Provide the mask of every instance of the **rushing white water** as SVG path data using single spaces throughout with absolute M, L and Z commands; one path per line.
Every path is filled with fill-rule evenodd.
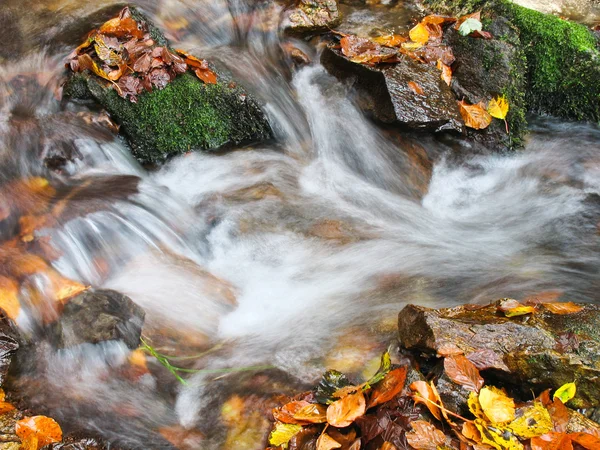
M 75 213 L 47 231 L 62 254 L 54 267 L 67 277 L 125 293 L 146 310 L 148 325 L 181 338 L 184 349 L 194 338 L 209 347 L 224 342 L 226 349 L 200 359 L 199 368 L 237 367 L 269 364 L 285 371 L 293 379 L 309 382 L 324 368 L 326 356 L 349 329 L 381 329 L 381 340 L 390 339 L 389 323 L 407 301 L 436 307 L 466 302 L 485 302 L 508 296 L 521 297 L 555 289 L 571 300 L 597 302 L 600 202 L 600 131 L 594 126 L 561 123 L 548 118 L 535 126 L 524 151 L 508 155 L 470 155 L 466 146 L 458 158 L 455 149 L 429 136 L 410 136 L 378 129 L 353 105 L 344 86 L 328 75 L 318 62 L 292 72 L 282 61 L 278 33 L 258 31 L 256 25 L 279 16 L 280 7 L 254 9 L 242 2 L 204 2 L 202 7 L 183 1 L 170 0 L 154 10 L 158 23 L 193 17 L 224 26 L 190 27 L 181 44 L 213 54 L 262 100 L 277 137 L 276 143 L 219 154 L 194 153 L 176 157 L 150 174 L 137 165 L 122 142 L 108 138 L 92 125 L 70 121 L 53 94 L 58 77 L 47 77 L 41 85 L 12 90 L 16 73 L 59 72 L 63 52 L 23 56 L 23 63 L 7 62 L 2 69 L 3 117 L 0 140 L 4 181 L 36 173 L 66 186 L 88 183 L 97 187 L 90 196 L 75 199 Z M 191 375 L 187 387 L 165 388 L 149 374 L 136 383 L 113 375 L 125 362 L 129 351 L 119 343 L 110 343 L 55 352 L 43 346 L 45 366 L 26 375 L 43 382 L 43 389 L 26 378 L 21 387 L 34 405 L 51 408 L 53 415 L 93 431 L 128 448 L 170 448 L 155 430 L 176 423 L 201 429 L 207 436 L 205 448 L 218 448 L 220 432 L 210 436 L 219 414 L 215 405 L 231 391 L 225 380 L 213 381 L 215 375 Z M 52 143 L 58 135 L 82 156 L 59 174 L 47 172 L 36 157 L 40 132 Z M 430 181 L 427 168 L 413 156 L 420 144 L 435 161 Z M 11 116 L 27 103 L 26 127 L 18 129 Z M 31 332 L 33 319 L 24 311 L 19 322 Z M 138 192 L 120 197 L 133 178 Z M 232 14 L 246 18 L 234 22 Z

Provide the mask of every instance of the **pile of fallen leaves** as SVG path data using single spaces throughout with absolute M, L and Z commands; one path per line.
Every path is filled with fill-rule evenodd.
M 467 404 L 471 417 L 464 417 L 446 408 L 433 381 L 418 380 L 405 387 L 407 376 L 413 380 L 418 372 L 407 365 L 395 367 L 390 363 L 390 355 L 386 352 L 377 373 L 368 381 L 359 385 L 352 384 L 346 376 L 336 371 L 327 371 L 315 390 L 299 395 L 284 405 L 273 410 L 275 424 L 269 438 L 270 450 L 279 449 L 301 450 L 305 449 L 328 450 L 336 449 L 349 450 L 370 449 L 391 450 L 409 448 L 420 450 L 482 450 L 486 449 L 507 450 L 561 450 L 581 448 L 592 450 L 600 450 L 600 428 L 574 432 L 567 432 L 572 412 L 565 404 L 575 395 L 576 385 L 569 383 L 556 390 L 551 399 L 549 389 L 533 400 L 519 403 L 502 389 L 486 384 L 476 366 L 463 355 L 447 356 L 443 365 L 445 374 L 455 384 L 471 391 Z
M 67 66 L 74 72 L 90 71 L 99 77 L 111 83 L 120 96 L 137 103 L 137 96 L 144 91 L 151 92 L 154 88 L 159 90 L 164 88 L 179 75 L 191 69 L 205 83 L 213 84 L 217 82 L 217 76 L 210 69 L 207 61 L 199 59 L 181 50 L 172 51 L 166 46 L 159 46 L 150 35 L 146 24 L 133 18 L 130 9 L 126 6 L 116 18 L 111 19 L 89 34 L 84 42 L 69 55 Z
M 436 15 L 429 15 L 425 17 L 408 32 L 408 36 L 394 34 L 369 39 L 343 33 L 333 32 L 340 37 L 339 47 L 343 55 L 353 62 L 370 66 L 374 66 L 384 63 L 390 64 L 399 62 L 403 56 L 408 57 L 420 63 L 436 65 L 440 72 L 441 79 L 450 86 L 452 78 L 452 64 L 456 61 L 451 47 L 442 42 L 445 31 L 451 26 L 461 35 L 467 37 L 485 39 L 492 39 L 492 35 L 488 32 L 482 30 L 480 11 L 459 18 Z M 506 121 L 509 105 L 505 97 L 500 96 L 491 99 L 488 103 L 482 103 L 471 105 L 463 100 L 458 101 L 459 110 L 466 126 L 475 129 L 485 129 L 490 125 L 493 117 Z M 410 81 L 409 88 L 419 95 L 426 95 L 417 81 Z

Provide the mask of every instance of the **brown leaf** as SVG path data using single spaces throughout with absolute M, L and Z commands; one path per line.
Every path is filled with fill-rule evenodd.
M 421 23 L 426 24 L 433 24 L 442 25 L 448 23 L 453 23 L 457 21 L 458 20 L 454 17 L 447 16 L 433 15 L 429 15 L 424 17 L 421 21 Z
M 485 31 L 479 30 L 475 30 L 469 34 L 469 36 L 475 38 L 479 38 L 489 40 L 493 39 L 493 37 L 491 33 Z
M 363 392 L 359 389 L 356 393 L 348 395 L 345 397 L 330 404 L 327 409 L 327 422 L 334 427 L 342 428 L 348 426 L 353 423 L 355 419 L 364 415 L 366 408 L 366 402 Z
M 325 405 L 310 403 L 296 412 L 293 416 L 293 418 L 299 421 L 314 424 L 327 422 L 327 415 L 326 417 L 327 408 Z
M 11 319 L 15 321 L 20 311 L 20 303 L 18 297 L 18 285 L 15 281 L 3 276 L 0 276 L 0 309 Z
M 492 120 L 492 116 L 486 111 L 486 109 L 479 104 L 474 105 L 470 105 L 464 101 L 458 101 L 459 110 L 464 121 L 466 126 L 471 128 L 478 129 L 484 129 L 488 127 Z
M 533 450 L 573 450 L 573 448 L 570 437 L 564 433 L 559 433 L 551 432 L 537 437 L 533 437 L 530 442 L 531 448 Z
M 148 76 L 148 78 L 154 87 L 160 90 L 164 89 L 170 81 L 170 76 L 166 69 L 153 69 Z
M 137 23 L 133 18 L 129 17 L 122 18 L 116 17 L 106 22 L 99 28 L 98 32 L 109 36 L 122 37 L 132 36 L 140 39 L 144 37 L 145 31 L 142 26 Z
M 16 422 L 15 428 L 15 432 L 22 441 L 23 445 L 27 445 L 37 450 L 46 445 L 62 441 L 62 431 L 58 423 L 51 418 L 44 416 L 34 416 L 32 417 L 26 417 Z M 33 443 L 36 447 L 32 446 Z
M 412 52 L 415 56 L 427 63 L 437 63 L 438 60 L 440 60 L 445 64 L 449 66 L 454 63 L 455 59 L 452 48 L 450 46 L 442 44 L 438 44 L 436 45 L 429 45 L 421 47 L 417 49 Z
M 454 26 L 454 30 L 458 30 L 464 21 L 471 18 L 481 21 L 481 11 L 477 11 L 477 12 L 472 13 L 461 17 L 457 20 Z
M 340 448 L 341 444 L 336 441 L 332 438 L 326 433 L 324 431 L 319 437 L 316 444 L 316 450 L 330 450 Z
M 205 69 L 195 68 L 194 71 L 198 78 L 202 80 L 204 83 L 209 84 L 215 84 L 217 83 L 217 79 L 216 74 L 209 69 Z
M 547 309 L 554 314 L 562 315 L 578 313 L 585 308 L 572 302 L 553 302 L 551 303 L 543 303 L 543 307 Z
M 568 434 L 569 438 L 574 442 L 575 442 L 583 447 L 588 450 L 600 450 L 600 438 L 588 433 L 581 432 L 579 433 L 572 433 Z
M 444 433 L 431 424 L 425 421 L 418 420 L 410 423 L 413 429 L 413 431 L 406 433 L 406 440 L 412 447 L 418 450 L 435 450 L 445 442 L 445 437 Z
M 444 63 L 443 64 L 442 60 L 438 59 L 437 62 L 437 68 L 442 71 L 441 76 L 442 80 L 444 80 L 448 86 L 450 86 L 452 78 L 452 71 L 450 67 Z
M 379 449 L 380 450 L 398 450 L 396 446 L 392 443 L 387 441 L 385 441 Z
M 506 367 L 502 355 L 490 349 L 480 349 L 465 356 L 480 370 L 483 370 L 491 368 L 496 368 L 500 369 Z
M 536 305 L 542 303 L 546 303 L 557 302 L 555 301 L 563 295 L 563 291 L 555 290 L 551 290 L 547 291 L 543 291 L 527 297 L 521 302 L 528 305 Z
M 299 423 L 303 422 L 293 416 L 305 407 L 310 405 L 310 403 L 306 401 L 293 401 L 286 404 L 280 408 L 276 408 L 272 411 L 273 415 L 276 420 L 284 423 L 293 424 L 309 424 L 307 423 Z
M 429 34 L 429 42 L 442 40 L 443 32 L 442 28 L 439 24 L 431 23 L 426 23 L 428 24 L 423 24 L 426 28 Z
M 434 404 L 436 401 L 435 395 L 430 385 L 424 381 L 415 381 L 408 387 L 412 390 L 418 394 L 413 397 L 416 404 L 421 403 L 425 404 L 434 417 L 439 420 L 442 420 L 442 416 L 439 407 Z
M 392 399 L 401 392 L 404 387 L 406 379 L 407 371 L 407 367 L 400 367 L 389 372 L 381 382 L 377 383 L 371 392 L 368 407 L 369 408 L 382 404 Z
M 358 37 L 353 35 L 343 36 L 340 42 L 342 53 L 345 56 L 355 63 L 368 64 L 375 64 L 395 58 L 397 54 L 397 50 L 387 47 L 383 47 L 368 39 Z
M 406 37 L 399 35 L 393 34 L 395 35 L 389 35 L 377 37 L 373 38 L 372 41 L 380 45 L 388 47 L 397 47 L 408 40 Z
M 414 92 L 418 95 L 424 95 L 424 91 L 423 90 L 419 84 L 413 81 L 409 81 L 411 82 L 408 82 L 408 87 Z
M 473 363 L 463 355 L 457 355 L 444 358 L 444 369 L 449 378 L 456 383 L 463 386 L 469 391 L 478 392 L 484 384 L 484 380 L 480 375 L 479 371 Z
M 568 409 L 560 399 L 556 398 L 553 402 L 547 405 L 547 407 L 553 422 L 555 432 L 566 432 L 570 417 Z M 548 393 L 549 398 L 549 390 Z
M 129 97 L 132 102 L 137 102 L 137 95 L 143 91 L 143 88 L 139 78 L 131 75 L 126 75 L 119 80 L 118 85 L 120 89 L 117 91 L 120 96 L 124 98 Z
M 152 61 L 152 57 L 148 51 L 138 57 L 135 61 L 133 65 L 133 71 L 144 74 L 148 72 L 150 68 Z

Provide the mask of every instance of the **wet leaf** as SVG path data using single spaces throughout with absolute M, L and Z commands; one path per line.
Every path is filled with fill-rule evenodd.
M 569 410 L 560 399 L 555 399 L 553 402 L 548 404 L 547 408 L 551 416 L 554 427 L 554 431 L 559 432 L 566 432 L 568 424 L 570 420 Z
M 459 110 L 464 121 L 466 126 L 471 128 L 478 129 L 483 129 L 487 128 L 490 124 L 492 120 L 491 116 L 480 104 L 470 105 L 464 101 L 458 101 Z
M 334 400 L 333 394 L 342 388 L 351 385 L 351 383 L 343 373 L 335 370 L 330 370 L 325 373 L 317 386 L 315 393 L 315 398 L 319 403 L 326 404 L 332 403 Z
M 518 409 L 516 414 L 517 418 L 510 423 L 507 427 L 512 433 L 521 438 L 527 439 L 547 433 L 553 430 L 553 426 L 552 419 L 549 412 L 541 402 L 534 402 L 533 405 L 529 405 Z
M 480 419 L 475 419 L 474 424 L 481 435 L 481 442 L 491 446 L 498 450 L 521 450 L 524 448 L 517 438 L 509 432 L 495 427 L 489 426 L 483 421 Z
M 308 404 L 303 407 L 294 414 L 293 418 L 300 421 L 308 423 L 314 423 L 314 424 L 327 422 L 327 407 L 321 404 Z
M 366 411 L 366 402 L 362 390 L 358 390 L 358 391 L 332 403 L 327 409 L 327 422 L 334 427 L 342 428 L 348 426 L 353 423 L 355 419 L 362 416 Z
M 478 21 L 481 21 L 481 11 L 478 11 L 473 13 L 463 16 L 458 19 L 454 25 L 454 30 L 459 30 L 461 25 L 467 20 L 470 19 L 474 19 Z
M 379 368 L 373 377 L 370 378 L 365 384 L 366 388 L 370 387 L 384 379 L 385 376 L 390 372 L 391 366 L 391 358 L 389 352 L 386 351 L 382 354 Z
M 583 310 L 583 306 L 578 305 L 572 302 L 556 302 L 552 303 L 543 303 L 543 307 L 547 309 L 554 314 L 562 315 L 571 314 L 577 313 Z
M 83 54 L 78 57 L 78 63 L 81 70 L 86 70 L 84 69 L 90 70 L 95 74 L 100 77 L 106 80 L 112 81 L 107 73 L 93 60 L 89 54 Z
M 332 438 L 326 433 L 324 432 L 318 438 L 316 446 L 316 450 L 330 450 L 340 448 L 342 445 Z
M 588 433 L 580 432 L 578 433 L 571 433 L 568 435 L 570 439 L 578 444 L 588 450 L 600 450 L 600 437 Z
M 8 317 L 14 321 L 18 317 L 20 310 L 20 304 L 18 296 L 18 284 L 9 278 L 0 276 L 0 308 L 6 315 Z
M 406 439 L 410 446 L 418 450 L 435 450 L 444 443 L 446 439 L 445 434 L 430 423 L 422 420 L 418 420 L 410 423 L 413 431 L 406 433 Z
M 566 404 L 570 400 L 576 395 L 576 387 L 575 383 L 566 383 L 556 390 L 553 397 L 554 400 L 559 399 L 562 403 Z
M 401 392 L 404 387 L 406 379 L 407 371 L 407 367 L 400 367 L 389 372 L 383 379 L 383 380 L 376 385 L 371 392 L 368 407 L 369 408 L 382 404 L 392 399 Z
M 475 417 L 480 419 L 487 420 L 487 419 L 483 411 L 479 402 L 479 397 L 477 393 L 471 392 L 469 395 L 467 403 L 469 410 Z
M 437 68 L 442 71 L 441 76 L 442 80 L 444 80 L 448 86 L 450 86 L 452 78 L 452 71 L 450 67 L 442 62 L 443 61 L 439 60 L 437 62 Z
M 350 59 L 353 62 L 357 63 L 374 65 L 391 59 L 396 57 L 397 51 L 388 47 L 383 47 L 368 39 L 358 37 L 351 35 L 343 37 L 340 41 L 341 50 L 343 55 Z
M 469 36 L 473 38 L 477 38 L 489 40 L 493 39 L 493 37 L 491 33 L 485 31 L 479 30 L 474 30 Z
M 467 36 L 472 33 L 476 31 L 482 31 L 482 24 L 479 20 L 472 18 L 468 18 L 461 24 L 458 30 L 459 34 L 463 36 Z
M 420 95 L 424 95 L 424 91 L 423 90 L 419 84 L 413 81 L 409 81 L 411 82 L 408 82 L 408 86 L 415 94 Z
M 280 422 L 291 424 L 298 424 L 303 425 L 308 424 L 299 419 L 294 416 L 304 408 L 311 405 L 308 401 L 293 401 L 284 405 L 280 408 L 275 408 L 272 412 L 275 419 Z
M 122 37 L 131 36 L 140 39 L 144 36 L 145 32 L 141 26 L 131 17 L 126 17 L 122 19 L 118 17 L 116 17 L 106 22 L 99 28 L 98 32 L 109 36 Z
M 433 24 L 442 25 L 448 23 L 453 23 L 457 21 L 458 20 L 454 17 L 447 16 L 433 15 L 429 15 L 424 17 L 421 21 L 421 23 L 426 24 Z
M 551 432 L 538 437 L 531 438 L 530 444 L 532 450 L 573 450 L 573 448 L 570 437 L 563 433 Z
M 271 445 L 278 446 L 287 444 L 292 437 L 302 430 L 302 425 L 291 424 L 277 423 L 274 430 L 270 434 L 269 438 L 269 442 Z
M 505 316 L 508 317 L 513 317 L 536 313 L 535 312 L 535 308 L 531 306 L 527 306 L 523 305 L 513 308 L 512 308 L 504 312 Z
M 398 450 L 396 446 L 390 442 L 386 441 L 382 444 L 382 445 L 379 450 Z
M 197 77 L 205 83 L 208 84 L 216 84 L 217 82 L 217 78 L 216 74 L 209 69 L 203 69 L 196 68 L 194 71 Z
M 434 404 L 436 401 L 436 397 L 430 385 L 424 381 L 415 381 L 408 387 L 416 393 L 414 397 L 415 404 L 421 403 L 425 404 L 434 417 L 439 420 L 442 420 L 442 416 L 439 407 Z
M 63 303 L 75 296 L 88 289 L 89 287 L 78 282 L 64 277 L 54 270 L 50 270 L 47 275 L 52 284 L 52 291 L 54 299 Z
M 58 423 L 51 418 L 44 416 L 34 416 L 32 417 L 26 417 L 16 422 L 15 428 L 15 432 L 22 441 L 24 446 L 29 444 L 29 448 L 34 448 L 38 450 L 44 446 L 53 443 L 62 441 L 62 431 Z
M 407 42 L 407 38 L 403 36 L 399 35 L 389 35 L 385 36 L 381 36 L 370 39 L 376 43 L 383 46 L 390 47 L 399 47 L 402 43 Z
M 468 439 L 476 442 L 480 442 L 481 440 L 481 435 L 475 424 L 472 422 L 464 422 L 461 431 L 464 436 Z
M 419 44 L 423 45 L 427 43 L 429 39 L 429 32 L 426 25 L 419 23 L 409 31 L 409 36 L 412 41 Z
M 482 410 L 487 418 L 494 424 L 501 424 L 511 422 L 515 417 L 515 406 L 514 401 L 501 390 L 494 387 L 489 386 L 481 389 L 478 399 Z
M 444 369 L 449 378 L 456 383 L 463 386 L 470 391 L 478 392 L 484 384 L 484 380 L 481 376 L 478 370 L 472 362 L 463 355 L 456 355 L 454 356 L 446 357 L 444 360 Z
M 509 109 L 509 105 L 508 102 L 504 96 L 500 96 L 494 98 L 489 102 L 487 110 L 491 116 L 500 119 L 505 119 Z

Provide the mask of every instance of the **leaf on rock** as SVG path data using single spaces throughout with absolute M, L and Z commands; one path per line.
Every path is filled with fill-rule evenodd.
M 292 437 L 302 430 L 302 426 L 300 425 L 292 424 L 276 423 L 275 428 L 270 434 L 269 439 L 269 443 L 275 446 L 279 446 L 287 444 Z
M 334 402 L 328 406 L 326 415 L 327 417 L 327 422 L 334 427 L 342 428 L 351 425 L 355 419 L 364 415 L 366 411 L 366 401 L 363 393 L 360 389 L 356 392 L 348 395 Z
M 205 69 L 196 68 L 194 71 L 197 77 L 205 83 L 208 84 L 216 84 L 217 82 L 217 78 L 215 73 L 209 69 Z
M 327 422 L 327 415 L 326 417 L 327 408 L 325 405 L 319 404 L 309 403 L 296 412 L 293 416 L 294 419 L 304 422 L 314 424 Z
M 409 36 L 412 41 L 419 44 L 424 45 L 428 42 L 430 34 L 426 25 L 419 23 L 409 31 Z
M 528 405 L 518 409 L 516 413 L 517 418 L 510 423 L 507 427 L 512 433 L 521 438 L 527 439 L 547 433 L 553 430 L 553 425 L 551 415 L 541 402 L 535 402 L 531 405 Z
M 493 35 L 490 33 L 486 31 L 479 30 L 475 30 L 469 35 L 470 37 L 484 39 L 489 40 L 493 39 Z
M 536 309 L 532 306 L 526 306 L 514 299 L 510 299 L 506 298 L 501 300 L 497 309 L 505 314 L 504 315 L 508 317 L 512 317 L 534 313 Z
M 437 68 L 442 71 L 441 72 L 441 76 L 442 80 L 444 80 L 448 86 L 450 86 L 452 78 L 452 71 L 450 67 L 442 62 L 443 61 L 439 60 L 437 62 Z
M 588 450 L 600 450 L 600 438 L 591 434 L 583 432 L 576 433 L 571 433 L 568 435 L 570 439 L 578 444 Z
M 457 355 L 453 356 L 447 357 L 444 360 L 444 369 L 449 378 L 456 383 L 463 386 L 468 390 L 475 392 L 478 392 L 484 384 L 484 380 L 481 376 L 478 370 L 472 362 L 463 355 Z
M 532 450 L 573 450 L 572 442 L 569 436 L 564 433 L 551 432 L 541 436 L 535 437 L 531 439 L 530 444 Z
M 50 270 L 47 275 L 52 284 L 52 288 L 53 298 L 57 301 L 64 303 L 68 300 L 89 288 L 89 286 L 86 286 L 76 281 L 64 277 L 54 270 Z
M 568 408 L 564 404 L 561 400 L 555 399 L 553 402 L 548 404 L 547 408 L 551 416 L 555 432 L 566 432 L 568 424 L 570 420 L 570 416 Z
M 422 420 L 418 420 L 410 423 L 413 429 L 413 431 L 406 433 L 406 439 L 410 446 L 418 450 L 435 450 L 440 446 L 444 444 L 446 439 L 445 434 L 430 423 Z
M 415 404 L 422 403 L 426 405 L 426 406 L 434 417 L 439 420 L 442 420 L 442 415 L 440 409 L 436 404 L 436 397 L 430 385 L 424 381 L 415 381 L 408 387 L 416 393 L 413 398 L 414 398 Z
M 488 426 L 482 419 L 477 419 L 473 422 L 480 434 L 482 443 L 493 447 L 498 450 L 523 450 L 524 446 L 520 443 L 518 439 L 507 430 L 504 430 L 496 427 Z
M 330 450 L 342 447 L 342 445 L 332 438 L 326 433 L 324 431 L 319 437 L 316 444 L 316 450 Z
M 397 50 L 387 47 L 383 47 L 372 41 L 371 40 L 352 35 L 347 35 L 340 40 L 340 44 L 343 55 L 350 59 L 352 62 L 371 65 L 390 60 L 397 56 Z
M 459 109 L 461 115 L 464 121 L 466 126 L 471 128 L 478 129 L 484 129 L 488 127 L 492 121 L 492 117 L 480 104 L 470 105 L 464 101 L 458 101 Z
M 382 404 L 392 399 L 401 392 L 404 387 L 406 379 L 407 371 L 407 367 L 401 367 L 391 371 L 375 386 L 371 392 L 368 407 L 369 408 Z
M 426 24 L 433 24 L 442 25 L 448 23 L 453 23 L 457 21 L 458 20 L 454 17 L 447 16 L 433 15 L 429 15 L 424 17 L 421 21 L 421 23 Z
M 506 96 L 500 96 L 494 98 L 489 102 L 487 110 L 491 116 L 500 119 L 504 120 L 509 110 L 509 104 L 505 97 Z
M 54 419 L 44 416 L 33 416 L 31 417 L 26 417 L 16 422 L 15 429 L 15 433 L 21 440 L 24 447 L 28 445 L 28 448 L 34 448 L 38 450 L 44 446 L 62 441 L 62 431 L 59 425 Z
M 576 304 L 572 302 L 555 302 L 551 303 L 543 303 L 544 308 L 547 309 L 554 314 L 561 315 L 572 314 L 577 313 L 584 309 L 583 306 Z
M 399 47 L 402 43 L 407 42 L 407 38 L 403 36 L 394 34 L 395 35 L 389 35 L 372 38 L 372 41 L 380 45 L 388 47 Z
M 559 399 L 564 405 L 573 398 L 575 397 L 576 393 L 576 387 L 575 383 L 571 382 L 572 383 L 567 383 L 558 388 L 554 394 L 553 397 L 554 400 Z
M 131 36 L 140 39 L 145 35 L 145 31 L 140 23 L 139 25 L 133 18 L 129 17 L 122 18 L 116 17 L 104 23 L 99 29 L 99 33 L 110 36 L 121 37 Z
M 330 370 L 325 373 L 317 386 L 315 393 L 315 399 L 322 404 L 331 404 L 334 400 L 333 394 L 345 386 L 350 386 L 351 384 L 347 377 L 341 372 L 334 370 Z
M 415 94 L 420 95 L 424 95 L 424 91 L 423 90 L 419 84 L 413 81 L 409 81 L 408 84 L 408 86 Z
M 468 18 L 461 24 L 458 30 L 459 34 L 463 36 L 467 36 L 476 31 L 482 31 L 482 25 L 481 21 L 474 18 Z
M 459 30 L 461 25 L 467 20 L 470 19 L 474 19 L 480 22 L 481 20 L 481 11 L 477 11 L 477 12 L 472 13 L 461 17 L 457 20 L 454 26 L 454 30 Z
M 513 421 L 515 418 L 515 407 L 514 400 L 507 396 L 504 391 L 491 386 L 488 386 L 481 389 L 478 399 L 482 410 L 487 418 L 494 424 L 502 424 Z

